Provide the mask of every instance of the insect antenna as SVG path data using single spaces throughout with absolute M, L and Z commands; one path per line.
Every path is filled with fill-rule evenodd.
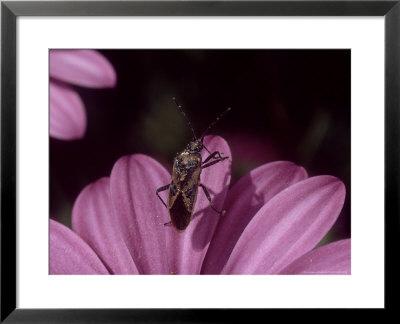
M 197 138 L 197 137 L 194 130 L 193 126 L 191 124 L 189 119 L 183 110 L 182 106 L 178 103 L 176 98 L 174 97 L 171 99 L 174 101 L 182 115 L 183 115 L 187 122 L 187 124 L 191 131 L 193 136 L 193 139 L 196 140 Z
M 222 113 L 221 114 L 221 115 L 212 122 L 203 133 L 201 137 L 201 140 L 203 140 L 207 132 L 220 120 L 231 110 L 231 107 L 229 107 Z

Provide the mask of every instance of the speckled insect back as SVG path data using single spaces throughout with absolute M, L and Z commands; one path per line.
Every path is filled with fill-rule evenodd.
M 167 209 L 169 213 L 171 221 L 163 225 L 172 225 L 179 231 L 185 230 L 191 221 L 196 202 L 199 186 L 202 188 L 213 210 L 222 215 L 226 212 L 224 210 L 220 211 L 215 208 L 212 202 L 211 197 L 205 185 L 200 183 L 200 176 L 202 169 L 211 166 L 229 158 L 221 156 L 224 154 L 217 151 L 212 153 L 204 146 L 203 142 L 205 134 L 232 108 L 227 109 L 215 120 L 209 125 L 200 138 L 196 136 L 193 128 L 189 120 L 181 107 L 175 98 L 173 99 L 179 110 L 186 120 L 189 127 L 192 133 L 193 138 L 182 152 L 178 153 L 174 160 L 171 178 L 171 183 L 157 189 L 156 194 Z M 163 201 L 158 192 L 168 190 L 167 204 Z M 201 152 L 204 147 L 210 155 L 202 162 Z

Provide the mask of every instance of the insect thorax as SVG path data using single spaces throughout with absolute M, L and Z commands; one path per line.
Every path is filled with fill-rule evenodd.
M 181 190 L 189 184 L 191 185 L 195 183 L 198 179 L 200 175 L 202 158 L 200 153 L 196 153 L 190 152 L 186 149 L 177 155 L 174 161 L 173 171 L 172 176 L 173 180 L 178 186 Z
M 193 170 L 199 167 L 200 167 L 202 159 L 200 154 L 198 153 L 191 153 L 185 150 L 186 151 L 181 152 L 175 159 L 174 164 L 174 169 L 178 172 L 183 172 L 188 173 L 188 171 Z

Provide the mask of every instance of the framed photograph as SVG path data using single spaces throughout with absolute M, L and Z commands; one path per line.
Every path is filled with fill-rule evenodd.
M 244 313 L 279 308 L 390 308 L 390 281 L 393 277 L 388 256 L 398 235 L 398 216 L 399 32 L 399 1 L 168 1 L 84 2 L 74 1 L 34 2 L 6 1 L 2 2 L 1 127 L 1 320 L 11 323 L 24 321 L 113 322 L 151 321 L 218 322 L 235 321 L 237 309 Z

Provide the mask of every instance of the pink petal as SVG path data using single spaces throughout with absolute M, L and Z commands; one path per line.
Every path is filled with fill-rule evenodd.
M 115 87 L 116 83 L 116 74 L 114 68 L 104 56 L 95 50 L 50 50 L 50 76 L 57 79 L 77 85 L 93 88 L 100 88 Z
M 103 178 L 86 187 L 79 195 L 74 205 L 72 217 L 72 227 L 96 252 L 107 266 L 111 273 L 116 274 L 138 274 L 137 268 L 130 253 L 131 252 L 126 245 L 126 239 L 123 235 L 123 224 L 120 223 L 113 209 L 110 192 L 110 178 Z
M 53 220 L 50 220 L 50 274 L 108 274 L 108 272 L 104 265 L 93 250 L 75 233 L 65 226 Z
M 273 198 L 261 209 L 251 221 L 239 239 L 222 273 L 237 274 L 264 274 L 277 273 L 290 263 L 313 248 L 323 237 L 335 222 L 342 208 L 345 196 L 345 188 L 342 182 L 333 176 L 318 176 L 301 181 L 287 188 Z
M 50 135 L 55 138 L 66 140 L 80 139 L 84 136 L 86 129 L 86 114 L 83 102 L 75 91 L 68 86 L 53 82 L 50 82 Z
M 225 205 L 227 209 L 227 213 L 221 218 L 214 236 L 212 240 L 205 259 L 203 263 L 202 273 L 214 274 L 218 274 L 226 263 L 234 247 L 243 231 L 260 208 L 281 191 L 291 185 L 308 177 L 304 169 L 290 162 L 279 161 L 277 162 L 269 163 L 255 169 L 240 179 L 229 191 Z
M 120 223 L 120 234 L 130 252 L 140 274 L 170 274 L 168 262 L 165 239 L 166 226 L 162 225 L 168 221 L 168 214 L 166 209 L 159 200 L 155 193 L 156 189 L 170 182 L 170 176 L 166 170 L 155 160 L 147 156 L 138 154 L 122 157 L 114 165 L 111 175 L 111 197 L 115 212 L 115 221 Z
M 167 228 L 167 243 L 170 260 L 171 271 L 180 274 L 196 274 L 200 273 L 201 265 L 217 224 L 221 216 L 211 209 L 210 205 L 202 189 L 199 186 L 197 200 L 193 217 L 191 223 L 183 232 L 179 232 L 171 226 Z M 219 210 L 223 209 L 230 179 L 231 167 L 231 153 L 228 145 L 225 140 L 217 136 L 207 136 L 204 141 L 206 146 L 210 152 L 219 151 L 230 158 L 204 169 L 201 174 L 200 178 L 200 182 L 206 186 L 210 193 L 214 206 Z M 209 155 L 207 151 L 203 150 L 203 160 Z
M 310 274 L 325 275 L 329 274 L 334 275 L 351 274 L 351 239 L 344 239 L 346 240 L 337 241 L 320 247 L 305 254 L 281 271 L 280 274 Z

